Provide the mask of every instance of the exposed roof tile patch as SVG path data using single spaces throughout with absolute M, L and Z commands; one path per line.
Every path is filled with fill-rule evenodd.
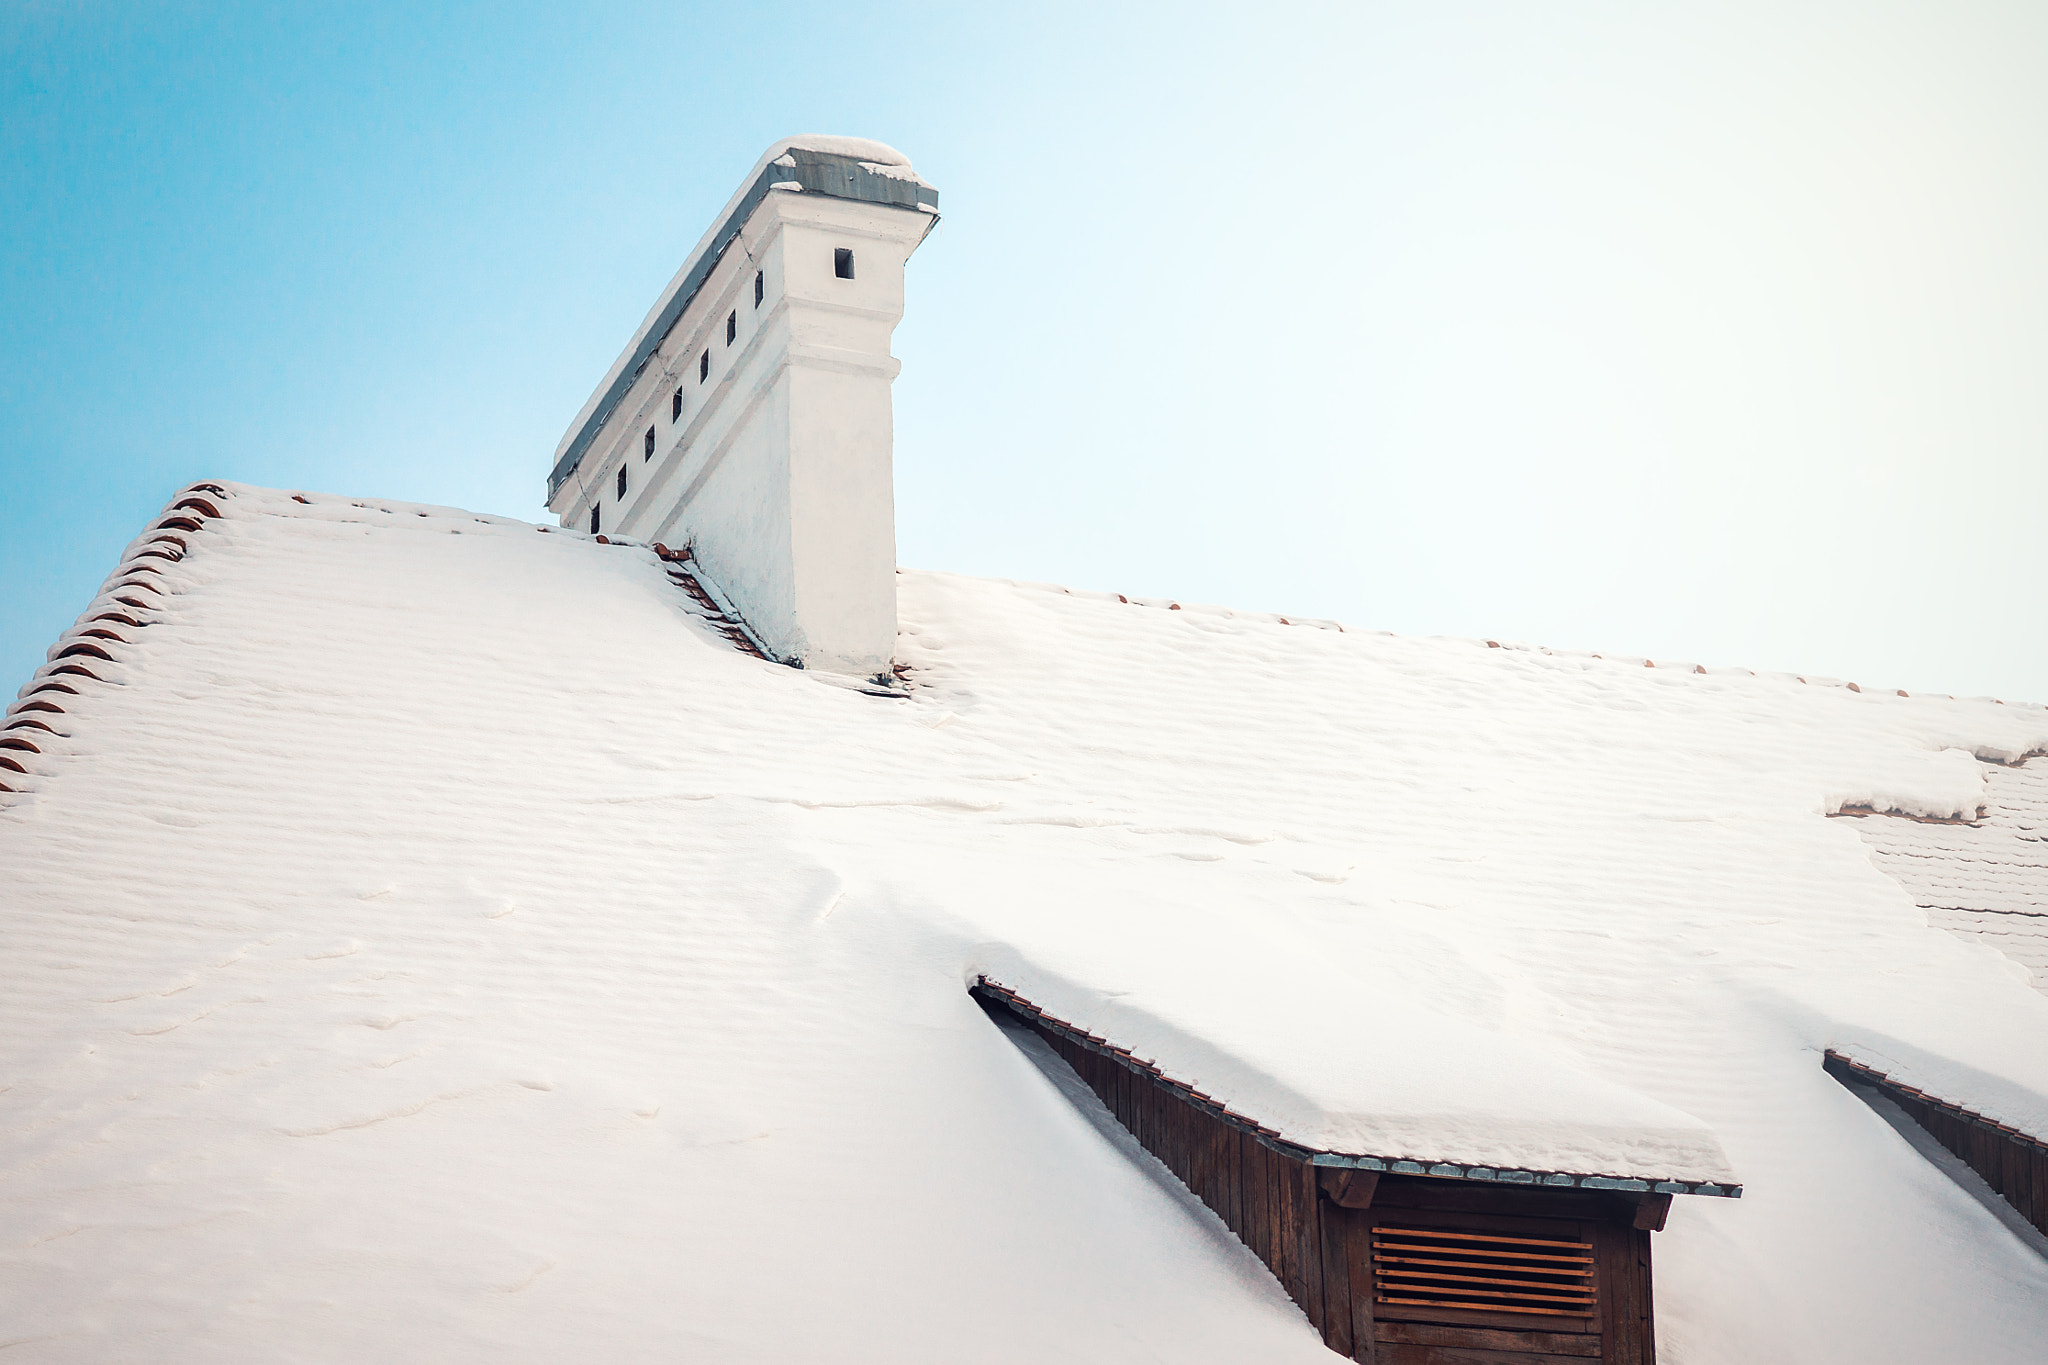
M 694 614 L 727 640 L 741 652 L 766 661 L 768 656 L 742 622 L 718 603 L 699 578 L 693 557 L 688 547 L 675 552 L 658 543 L 652 547 L 655 554 L 663 563 L 671 581 L 683 590 L 690 600 Z
M 2035 987 L 2048 994 L 2048 756 L 2017 763 L 1981 761 L 1986 800 L 1974 822 L 1916 817 L 1912 823 L 1879 819 L 1864 820 L 1859 828 L 1878 866 L 1896 880 L 1937 926 L 1992 947 L 2028 969 Z
M 1984 806 L 1977 807 L 1975 819 L 1962 816 L 1941 816 L 1915 813 L 1893 807 L 1879 808 L 1869 803 L 1849 803 L 1828 814 L 1832 817 L 1864 818 L 1870 816 L 1880 816 L 1906 819 L 1921 823 L 1977 826 L 1988 811 Z

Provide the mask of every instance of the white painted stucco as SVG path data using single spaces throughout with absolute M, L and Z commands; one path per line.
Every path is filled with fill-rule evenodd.
M 935 219 L 931 212 L 777 187 L 760 202 L 548 505 L 564 526 L 589 529 L 594 506 L 606 535 L 692 547 L 702 569 L 772 655 L 808 667 L 868 677 L 889 672 L 896 634 L 892 382 L 900 366 L 890 353 L 891 335 L 904 310 L 904 265 Z M 854 279 L 835 276 L 837 250 L 853 251 Z M 559 448 L 565 451 L 604 391 L 602 385 Z

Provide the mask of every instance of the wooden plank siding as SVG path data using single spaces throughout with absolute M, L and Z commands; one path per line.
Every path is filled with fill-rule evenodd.
M 1825 1054 L 1824 1068 L 1839 1080 L 1869 1086 L 1898 1105 L 1910 1118 L 1979 1175 L 2037 1229 L 2048 1234 L 2048 1142 L 1896 1081 L 1880 1071 L 1831 1050 Z
M 1654 1365 L 1649 1231 L 1633 1226 L 1641 1196 L 1591 1189 L 1545 1190 L 1424 1177 L 1380 1175 L 1367 1208 L 1343 1207 L 1323 1188 L 1311 1154 L 1279 1141 L 1277 1134 L 1177 1084 L 1131 1056 L 1054 1021 L 1003 991 L 977 987 L 977 999 L 1034 1029 L 1098 1096 L 1116 1119 L 1261 1259 L 1335 1354 L 1377 1365 L 1533 1365 L 1545 1361 Z M 1376 1313 L 1374 1230 L 1390 1225 L 1470 1229 L 1465 1235 L 1569 1234 L 1592 1244 L 1599 1307 L 1592 1318 L 1423 1306 L 1383 1306 Z

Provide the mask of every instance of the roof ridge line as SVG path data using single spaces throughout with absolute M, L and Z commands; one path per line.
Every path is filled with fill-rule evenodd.
M 61 739 L 71 738 L 42 717 L 68 715 L 62 696 L 81 696 L 71 680 L 121 686 L 93 671 L 92 663 L 122 664 L 128 662 L 108 652 L 107 644 L 127 646 L 133 642 L 113 627 L 140 631 L 163 618 L 139 619 L 138 614 L 160 609 L 163 604 L 142 602 L 140 593 L 166 597 L 162 570 L 147 560 L 181 563 L 191 551 L 189 536 L 204 529 L 208 520 L 224 518 L 219 504 L 234 496 L 218 483 L 201 481 L 176 492 L 143 532 L 135 538 L 79 617 L 58 636 L 44 662 L 23 685 L 0 727 L 0 794 L 24 795 L 33 790 L 30 780 L 50 775 L 26 767 L 18 754 L 42 755 L 45 741 L 35 737 L 37 732 Z

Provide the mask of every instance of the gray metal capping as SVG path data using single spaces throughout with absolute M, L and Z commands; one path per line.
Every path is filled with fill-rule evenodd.
M 983 975 L 969 988 L 972 994 L 997 1003 L 1083 1047 L 1175 1091 L 1183 1099 L 1290 1159 L 1303 1160 L 1314 1166 L 1550 1188 L 1569 1188 L 1741 1198 L 1744 1187 L 1734 1184 L 1518 1169 L 1327 1152 L 1286 1141 L 1274 1130 L 1228 1108 L 1190 1086 L 1165 1076 L 1156 1066 L 1048 1014 L 1017 993 Z
M 1735 1184 L 1606 1176 L 1544 1171 L 1348 1155 L 1301 1149 L 1312 1166 L 1346 1168 L 1503 1184 L 1694 1195 L 1740 1198 L 1744 1187 Z M 1267 1144 L 1286 1151 L 1288 1144 Z
M 627 365 L 609 387 L 549 475 L 547 497 L 552 500 L 637 381 L 652 356 L 688 308 L 743 227 L 776 184 L 795 182 L 807 193 L 930 212 L 935 222 L 938 191 L 914 180 L 876 173 L 855 157 L 793 148 L 765 166 L 662 308 L 637 345 Z

